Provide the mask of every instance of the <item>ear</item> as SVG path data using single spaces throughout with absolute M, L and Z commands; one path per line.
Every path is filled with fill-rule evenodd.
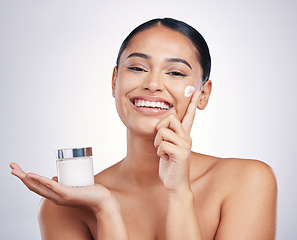
M 117 76 L 117 67 L 115 66 L 113 70 L 112 79 L 112 96 L 115 97 L 115 88 Z
M 209 80 L 205 82 L 202 88 L 200 96 L 199 96 L 197 108 L 201 110 L 202 110 L 207 106 L 208 102 L 211 92 L 212 88 L 212 84 L 211 80 Z

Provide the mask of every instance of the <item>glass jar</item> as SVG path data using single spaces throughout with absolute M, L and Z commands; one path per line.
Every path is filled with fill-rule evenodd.
M 56 151 L 56 158 L 58 181 L 59 183 L 72 186 L 89 186 L 94 185 L 94 172 L 93 167 L 92 150 L 91 146 L 86 148 L 78 148 L 60 149 Z

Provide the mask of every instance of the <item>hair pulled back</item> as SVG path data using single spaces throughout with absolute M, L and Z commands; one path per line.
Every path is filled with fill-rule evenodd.
M 197 51 L 197 59 L 201 66 L 203 71 L 202 81 L 203 85 L 209 78 L 211 66 L 211 59 L 208 46 L 204 38 L 196 29 L 189 25 L 184 22 L 175 19 L 169 18 L 156 18 L 158 19 L 153 19 L 142 24 L 135 28 L 126 38 L 123 42 L 118 53 L 116 64 L 118 67 L 120 59 L 123 52 L 128 46 L 132 38 L 137 34 L 158 24 L 164 26 L 180 33 L 184 35 L 189 39 L 190 39 Z

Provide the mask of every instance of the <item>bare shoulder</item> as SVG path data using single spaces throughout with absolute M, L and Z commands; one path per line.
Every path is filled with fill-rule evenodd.
M 231 185 L 234 189 L 238 188 L 242 188 L 244 186 L 246 191 L 252 189 L 255 191 L 259 190 L 264 191 L 270 191 L 275 192 L 276 190 L 277 184 L 275 176 L 270 166 L 263 162 L 258 160 L 248 159 L 226 158 L 220 160 L 217 167 L 225 177 L 229 175 L 228 180 L 234 183 Z
M 221 204 L 220 211 L 220 221 L 217 233 L 216 238 L 221 239 L 238 239 L 239 235 L 241 239 L 256 239 L 269 240 L 274 239 L 275 234 L 277 191 L 277 181 L 272 169 L 265 163 L 257 160 L 247 159 L 225 158 L 219 158 L 208 156 L 194 154 L 198 168 L 199 163 L 205 167 L 203 174 L 207 177 L 207 185 L 212 186 L 212 190 L 220 192 L 219 196 Z
M 198 173 L 200 171 L 199 175 L 208 174 L 214 179 L 216 179 L 224 183 L 228 182 L 228 185 L 233 188 L 241 184 L 245 184 L 251 186 L 256 185 L 254 187 L 264 185 L 268 187 L 276 188 L 277 184 L 275 176 L 273 171 L 271 167 L 262 161 L 250 159 L 228 158 L 221 158 L 195 153 L 192 154 L 194 168 L 195 168 Z
M 113 189 L 116 184 L 118 187 L 119 183 L 118 179 L 119 171 L 119 166 L 121 163 L 121 161 L 107 168 L 95 175 L 95 183 L 100 184 L 104 186 L 110 190 L 114 190 Z
M 43 239 L 74 239 L 72 240 L 93 239 L 92 235 L 86 222 L 88 211 L 89 210 L 56 205 L 48 199 L 42 199 L 39 206 L 38 216 L 41 234 Z

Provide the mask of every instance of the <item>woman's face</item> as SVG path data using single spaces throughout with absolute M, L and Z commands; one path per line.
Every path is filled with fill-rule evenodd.
M 153 136 L 156 132 L 155 127 L 159 121 L 169 114 L 175 114 L 179 120 L 183 119 L 190 101 L 192 97 L 185 97 L 184 91 L 187 86 L 193 86 L 199 89 L 202 83 L 202 69 L 196 57 L 196 51 L 190 40 L 182 34 L 165 27 L 158 25 L 143 31 L 135 35 L 121 55 L 118 68 L 114 70 L 113 83 L 113 94 L 115 98 L 117 110 L 121 119 L 128 129 L 141 134 Z

